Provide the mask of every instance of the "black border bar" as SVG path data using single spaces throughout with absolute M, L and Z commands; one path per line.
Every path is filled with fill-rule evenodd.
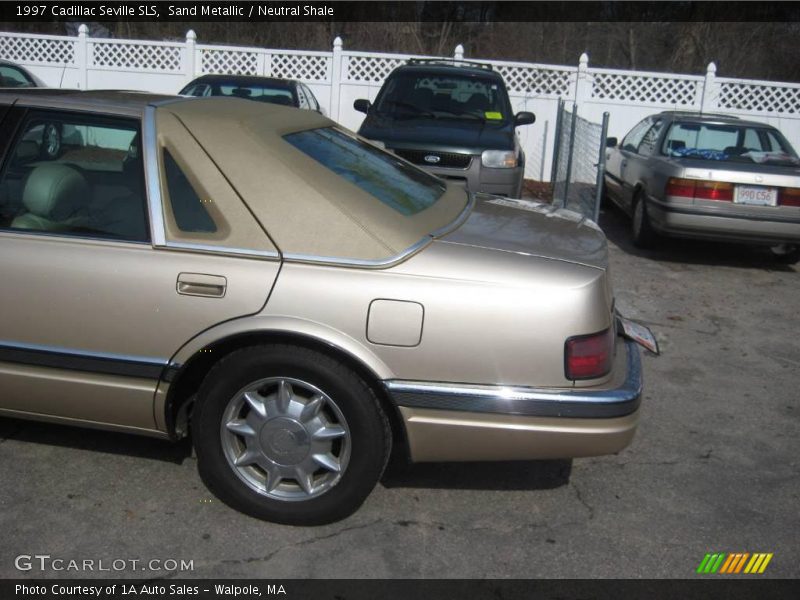
M 791 1 L 765 1 L 747 0 L 724 2 L 711 0 L 650 2 L 622 0 L 510 1 L 463 0 L 459 1 L 425 0 L 388 1 L 320 0 L 296 1 L 236 0 L 228 2 L 217 0 L 12 0 L 0 2 L 0 22 L 113 22 L 126 21 L 207 22 L 461 22 L 679 22 L 700 21 L 739 22 L 747 21 L 768 22 L 800 21 L 800 3 Z
M 0 599 L 33 598 L 40 600 L 63 600 L 67 598 L 89 598 L 116 599 L 146 598 L 150 600 L 184 598 L 203 600 L 232 598 L 231 589 L 236 588 L 243 591 L 237 598 L 271 598 L 329 600 L 420 600 L 460 598 L 472 600 L 624 600 L 628 599 L 645 600 L 782 600 L 796 597 L 798 580 L 767 579 L 762 576 L 736 576 L 728 577 L 712 575 L 703 578 L 676 580 L 448 580 L 295 580 L 291 579 L 251 580 L 212 579 L 189 580 L 176 579 L 160 580 L 102 579 L 88 580 L 0 580 Z M 42 589 L 43 593 L 22 593 L 16 589 L 17 584 Z M 103 588 L 100 594 L 87 592 L 65 593 L 70 589 Z M 130 592 L 131 587 L 136 588 L 136 595 L 122 593 L 123 589 Z M 52 593 L 62 587 L 64 593 Z M 607 556 L 609 562 L 616 560 L 613 556 Z M 150 593 L 139 593 L 144 587 Z

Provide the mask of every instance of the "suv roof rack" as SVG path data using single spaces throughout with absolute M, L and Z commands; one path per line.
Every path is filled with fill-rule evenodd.
M 448 58 L 414 58 L 408 59 L 407 64 L 442 64 L 450 66 L 460 66 L 458 65 L 482 68 L 490 71 L 494 71 L 492 65 L 485 63 L 460 59 Z

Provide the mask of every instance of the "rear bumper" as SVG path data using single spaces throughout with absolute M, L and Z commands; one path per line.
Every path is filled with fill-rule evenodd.
M 417 462 L 432 461 L 513 460 L 580 457 L 614 453 L 626 447 L 634 437 L 642 388 L 642 376 L 638 346 L 627 340 L 624 345 L 623 372 L 615 374 L 610 384 L 599 388 L 546 389 L 398 381 L 385 382 L 388 392 L 403 417 L 412 460 Z
M 702 207 L 690 206 L 676 206 L 660 201 L 651 200 L 647 204 L 648 214 L 655 229 L 664 234 L 703 239 L 714 239 L 755 243 L 775 244 L 782 243 L 800 243 L 800 218 L 783 217 L 781 216 L 767 217 L 747 213 L 744 207 L 731 207 L 725 206 L 723 210 L 710 210 Z

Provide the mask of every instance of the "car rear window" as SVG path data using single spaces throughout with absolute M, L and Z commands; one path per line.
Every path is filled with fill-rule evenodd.
M 276 85 L 230 81 L 232 82 L 214 82 L 208 83 L 204 82 L 192 84 L 183 89 L 180 94 L 198 97 L 217 96 L 230 96 L 289 106 L 294 106 L 298 104 L 290 86 L 277 84 Z
M 338 175 L 371 195 L 401 214 L 407 216 L 413 215 L 431 206 L 442 196 L 446 188 L 442 181 L 426 172 L 413 166 L 390 154 L 334 128 L 321 128 L 285 135 L 284 139 L 293 146 Z
M 677 122 L 672 125 L 664 140 L 662 150 L 664 154 L 675 157 L 695 158 L 720 161 L 785 163 L 797 164 L 797 156 L 787 141 L 772 129 L 744 125 L 689 122 Z

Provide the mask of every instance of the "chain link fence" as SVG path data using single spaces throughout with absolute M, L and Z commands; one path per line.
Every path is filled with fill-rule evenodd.
M 560 100 L 556 125 L 556 134 L 552 176 L 553 188 L 553 204 L 580 213 L 586 217 L 596 221 L 599 213 L 600 190 L 605 163 L 605 150 L 609 113 L 604 113 L 603 123 L 595 123 L 579 116 L 576 104 L 572 104 L 570 109 L 565 101 Z

